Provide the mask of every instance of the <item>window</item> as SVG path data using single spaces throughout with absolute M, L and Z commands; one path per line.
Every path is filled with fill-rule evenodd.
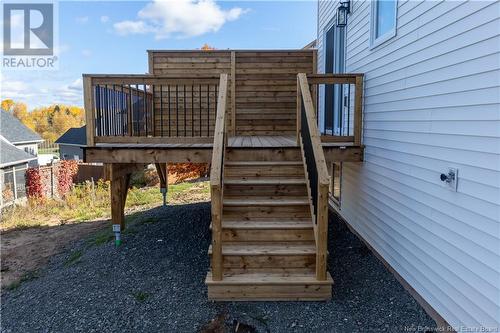
M 371 48 L 375 47 L 388 40 L 396 35 L 397 2 L 397 0 L 372 0 L 371 13 Z
M 341 198 L 341 185 L 342 163 L 340 162 L 334 162 L 333 164 L 332 162 L 331 180 L 330 189 L 330 193 L 334 201 L 337 205 L 338 206 L 340 206 Z

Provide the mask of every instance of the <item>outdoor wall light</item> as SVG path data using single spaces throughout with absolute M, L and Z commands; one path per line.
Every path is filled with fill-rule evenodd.
M 337 27 L 345 27 L 347 24 L 347 16 L 350 12 L 350 0 L 340 0 L 339 6 L 337 9 Z

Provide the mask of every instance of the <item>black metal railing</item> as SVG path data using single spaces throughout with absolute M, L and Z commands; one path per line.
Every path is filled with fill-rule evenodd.
M 316 162 L 314 155 L 313 145 L 311 138 L 311 134 L 309 130 L 308 121 L 305 107 L 303 97 L 301 96 L 302 101 L 301 106 L 301 114 L 300 133 L 303 147 L 305 162 L 307 168 L 307 172 L 309 184 L 309 188 L 311 189 L 311 197 L 314 211 L 316 217 L 317 208 L 318 204 L 318 174 Z M 314 222 L 316 223 L 316 219 Z
M 215 126 L 215 121 L 219 83 L 218 79 L 210 78 L 174 78 L 146 75 L 125 75 L 101 76 L 97 75 L 84 77 L 89 80 L 92 91 L 90 104 L 94 112 L 93 116 L 94 132 L 95 137 L 114 137 L 119 136 L 142 137 L 212 137 Z
M 127 135 L 140 136 L 147 136 L 152 135 L 153 123 L 153 102 L 152 95 L 148 90 L 147 86 L 133 85 L 101 85 L 97 84 L 94 88 L 95 116 L 96 136 L 123 136 Z

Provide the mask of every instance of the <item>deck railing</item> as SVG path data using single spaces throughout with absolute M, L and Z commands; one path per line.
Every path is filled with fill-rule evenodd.
M 309 85 L 306 74 L 300 73 L 297 77 L 297 107 L 298 139 L 304 158 L 304 167 L 308 184 L 308 191 L 311 202 L 311 213 L 313 217 L 316 249 L 316 276 L 317 280 L 326 280 L 327 246 L 328 218 L 328 204 L 329 178 L 326 162 L 321 143 L 321 135 L 317 125 L 317 120 Z
M 84 75 L 84 89 L 87 129 L 87 145 L 92 146 L 96 143 L 145 143 L 170 142 L 186 142 L 194 137 L 196 142 L 212 141 L 215 125 L 215 118 L 219 85 L 219 77 L 176 78 L 153 75 Z M 165 141 L 166 136 L 171 139 Z
M 323 136 L 323 140 L 333 142 L 337 141 L 350 142 L 357 146 L 361 146 L 362 128 L 362 112 L 363 74 L 355 74 L 308 74 L 307 78 L 313 98 L 313 103 L 317 112 L 320 108 L 318 107 L 323 104 L 322 110 L 325 112 L 321 117 L 317 115 L 317 120 L 324 119 L 323 123 L 317 123 Z M 326 108 L 327 102 L 332 108 Z
M 227 144 L 227 125 L 225 120 L 227 100 L 228 74 L 221 74 L 220 78 L 219 89 L 220 87 L 217 103 L 217 111 L 215 123 L 215 127 L 210 178 L 211 195 L 212 235 L 212 280 L 217 281 L 222 280 L 222 236 L 223 186 L 223 169 L 224 151 Z

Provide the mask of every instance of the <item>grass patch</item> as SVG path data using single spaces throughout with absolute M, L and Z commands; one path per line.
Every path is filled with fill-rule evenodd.
M 31 281 L 38 278 L 39 277 L 39 273 L 36 271 L 30 271 L 32 272 L 28 272 L 22 275 L 20 279 L 12 283 L 5 287 L 6 290 L 12 291 L 18 289 L 21 285 L 21 284 L 26 282 Z
M 133 292 L 132 295 L 136 301 L 141 303 L 146 301 L 151 295 L 149 293 L 138 291 L 140 292 Z
M 28 207 L 22 206 L 15 206 L 5 209 L 2 215 L 0 223 L 0 230 L 5 231 L 13 229 L 25 229 L 34 227 L 60 225 L 71 222 L 82 222 L 102 218 L 110 218 L 109 182 L 98 182 L 93 188 L 90 183 L 75 185 L 63 200 L 59 199 L 47 199 L 29 200 Z M 198 201 L 208 201 L 210 197 L 209 183 L 205 182 L 191 182 L 169 185 L 168 192 L 168 204 L 179 204 Z M 158 187 L 149 187 L 145 188 L 130 188 L 127 196 L 126 209 L 152 207 L 163 203 L 163 198 Z
M 109 228 L 106 228 L 106 229 L 96 233 L 92 237 L 87 240 L 87 244 L 91 245 L 92 246 L 98 246 L 109 242 L 113 240 L 114 239 L 114 235 L 113 234 Z
M 142 224 L 153 224 L 158 222 L 159 220 L 156 218 L 151 217 L 147 217 L 142 219 L 141 219 L 138 221 Z
M 84 253 L 80 250 L 75 250 L 77 251 L 73 251 L 65 262 L 64 265 L 67 267 L 76 264 L 81 258 L 83 254 Z
M 74 185 L 70 192 L 62 199 L 30 199 L 27 206 L 13 206 L 3 210 L 0 222 L 0 231 L 6 231 L 16 229 L 25 229 L 34 227 L 62 225 L 68 223 L 83 222 L 97 219 L 110 217 L 110 193 L 109 182 L 99 181 L 94 186 L 89 182 L 82 184 Z M 168 186 L 168 204 L 180 204 L 199 201 L 208 201 L 210 197 L 209 183 L 205 182 L 186 182 Z M 126 204 L 126 209 L 143 209 L 160 205 L 164 201 L 160 189 L 156 187 L 134 188 L 129 189 Z

